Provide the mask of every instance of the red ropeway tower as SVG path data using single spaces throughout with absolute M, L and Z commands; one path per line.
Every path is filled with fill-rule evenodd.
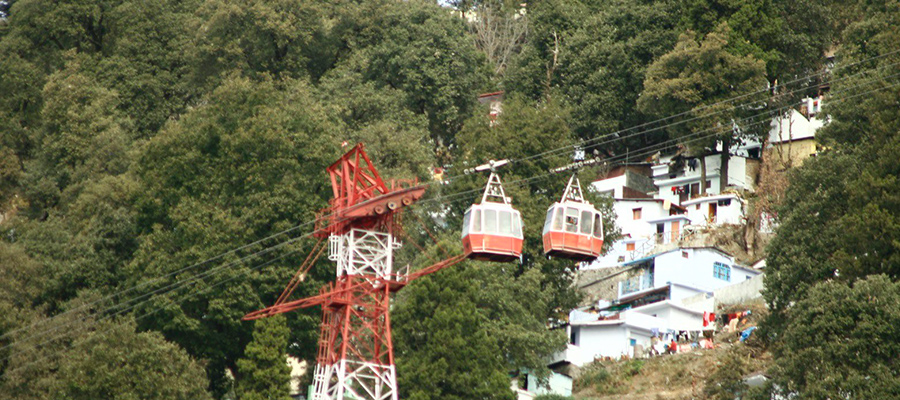
M 251 320 L 318 305 L 323 309 L 316 368 L 314 374 L 312 400 L 371 399 L 375 400 L 398 399 L 398 394 L 390 324 L 390 295 L 414 279 L 453 265 L 465 259 L 466 255 L 459 255 L 412 273 L 393 270 L 393 251 L 402 245 L 396 238 L 400 211 L 421 198 L 426 187 L 413 182 L 385 184 L 360 143 L 327 168 L 335 196 L 319 218 L 315 233 L 318 241 L 274 305 L 246 315 L 243 320 Z M 289 297 L 327 246 L 329 259 L 336 262 L 336 281 L 321 288 L 317 296 L 292 301 Z

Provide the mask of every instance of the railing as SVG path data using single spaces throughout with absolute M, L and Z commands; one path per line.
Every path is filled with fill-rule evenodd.
M 644 257 L 652 252 L 660 245 L 679 243 L 689 240 L 695 233 L 695 229 L 687 228 L 674 231 L 659 233 L 654 234 L 648 237 L 646 241 L 636 245 L 635 250 L 629 252 L 629 257 L 631 261 Z

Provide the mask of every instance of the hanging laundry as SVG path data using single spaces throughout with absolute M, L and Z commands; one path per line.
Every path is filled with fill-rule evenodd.
M 750 327 L 742 332 L 741 334 L 740 341 L 742 342 L 746 341 L 757 327 Z
M 703 327 L 707 327 L 708 326 L 715 321 L 716 315 L 715 313 L 705 312 L 703 314 Z

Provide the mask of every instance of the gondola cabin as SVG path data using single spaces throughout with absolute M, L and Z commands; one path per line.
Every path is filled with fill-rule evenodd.
M 591 204 L 583 199 L 579 182 L 573 175 L 560 202 L 553 203 L 547 213 L 542 235 L 545 254 L 551 257 L 557 257 L 588 262 L 600 257 L 604 239 L 602 216 Z
M 519 212 L 507 204 L 491 203 L 473 204 L 466 212 L 464 216 L 462 233 L 463 247 L 470 259 L 504 262 L 518 260 L 522 253 L 523 238 L 521 216 Z
M 492 172 L 487 185 L 481 204 L 474 204 L 464 213 L 462 232 L 462 239 L 464 251 L 470 259 L 503 262 L 507 262 L 520 259 L 522 253 L 523 233 L 521 214 L 511 206 L 504 193 L 498 176 Z

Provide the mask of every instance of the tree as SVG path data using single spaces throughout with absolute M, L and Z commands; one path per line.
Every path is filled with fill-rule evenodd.
M 874 274 L 885 274 L 893 278 L 900 277 L 900 254 L 897 247 L 897 227 L 900 223 L 894 194 L 898 192 L 896 153 L 900 147 L 900 124 L 894 112 L 900 93 L 883 80 L 857 87 L 879 73 L 874 71 L 868 74 L 841 80 L 834 85 L 825 110 L 831 122 L 816 135 L 831 150 L 814 159 L 808 160 L 789 177 L 790 185 L 784 195 L 784 206 L 779 209 L 777 235 L 770 244 L 766 280 L 766 298 L 773 312 L 769 321 L 774 332 L 779 332 L 787 321 L 784 314 L 792 303 L 802 299 L 809 288 L 819 282 L 833 279 L 849 282 Z M 884 55 L 873 62 L 842 69 L 835 78 L 848 77 L 867 68 L 890 65 L 898 61 L 897 56 L 888 54 L 888 43 L 899 39 L 893 27 L 898 22 L 895 14 L 873 5 L 867 19 L 851 25 L 845 33 L 845 44 L 838 56 L 847 64 L 870 57 Z
M 73 344 L 73 349 L 66 354 L 66 362 L 61 366 L 55 390 L 57 398 L 77 400 L 88 400 L 100 398 L 113 399 L 173 399 L 190 400 L 211 398 L 206 391 L 207 382 L 201 365 L 187 355 L 183 350 L 173 343 L 165 341 L 161 334 L 154 332 L 135 333 L 135 323 L 100 324 L 104 330 L 78 339 Z
M 762 1 L 730 0 L 690 0 L 683 3 L 681 26 L 702 36 L 717 30 L 720 24 L 727 23 L 731 28 L 727 36 L 729 51 L 738 56 L 752 55 L 755 59 L 765 61 L 767 74 L 773 80 L 778 79 L 783 82 L 818 71 L 824 60 L 824 52 L 833 44 L 838 32 L 831 23 L 837 10 L 844 8 L 844 4 L 830 6 L 818 1 L 766 0 Z
M 700 158 L 701 172 L 701 193 L 706 194 L 706 156 L 714 153 L 718 142 L 722 145 L 720 179 L 723 190 L 728 184 L 728 163 L 731 147 L 739 135 L 759 136 L 765 133 L 765 128 L 754 127 L 753 121 L 745 121 L 748 115 L 759 112 L 759 107 L 736 106 L 722 101 L 738 94 L 757 93 L 741 100 L 746 102 L 760 99 L 765 94 L 758 92 L 766 87 L 764 63 L 749 56 L 735 56 L 726 49 L 729 27 L 724 23 L 716 31 L 709 34 L 699 43 L 689 34 L 683 34 L 672 51 L 661 57 L 649 67 L 643 93 L 638 102 L 638 108 L 649 114 L 664 117 L 685 113 L 687 121 L 665 128 L 672 138 L 678 139 L 687 149 L 689 156 Z
M 428 127 L 435 148 L 446 149 L 454 142 L 455 136 L 475 108 L 478 90 L 484 90 L 489 74 L 486 61 L 467 34 L 464 21 L 437 4 L 417 0 L 404 3 L 389 1 L 372 1 L 342 11 L 344 20 L 337 35 L 345 46 L 353 51 L 337 64 L 346 63 L 346 68 L 359 72 L 367 80 L 375 83 L 377 87 L 398 89 L 407 108 L 428 118 Z
M 678 1 L 666 1 L 623 0 L 612 2 L 568 2 L 546 1 L 529 5 L 529 40 L 520 56 L 515 59 L 505 82 L 507 93 L 516 93 L 535 99 L 558 95 L 571 110 L 570 126 L 577 138 L 589 139 L 643 123 L 648 116 L 637 109 L 636 102 L 642 91 L 647 67 L 655 59 L 671 49 L 677 40 Z M 640 135 L 611 143 L 597 149 L 604 154 L 620 154 L 629 148 L 642 147 L 657 143 L 666 137 L 662 132 Z
M 252 341 L 246 346 L 244 358 L 237 361 L 237 385 L 236 392 L 240 400 L 262 400 L 289 399 L 290 379 L 290 369 L 286 362 L 286 353 L 290 333 L 286 318 L 282 315 L 255 321 Z
M 900 344 L 896 339 L 900 333 L 900 313 L 896 306 L 900 301 L 900 285 L 884 275 L 874 275 L 848 284 L 836 281 L 821 282 L 810 289 L 805 298 L 797 302 L 788 313 L 790 321 L 776 347 L 776 367 L 773 372 L 784 393 L 798 393 L 800 398 L 891 398 L 900 395 L 900 378 L 899 374 Z
M 23 321 L 12 345 L 7 367 L 0 378 L 0 399 L 38 400 L 63 398 L 77 400 L 98 399 L 210 399 L 202 366 L 175 344 L 165 341 L 158 332 L 136 332 L 134 321 L 128 318 L 96 318 L 88 314 L 86 305 L 106 305 L 95 292 L 85 291 L 77 298 L 62 305 L 62 310 L 70 312 L 54 320 L 45 320 L 43 316 L 24 314 L 35 319 Z

